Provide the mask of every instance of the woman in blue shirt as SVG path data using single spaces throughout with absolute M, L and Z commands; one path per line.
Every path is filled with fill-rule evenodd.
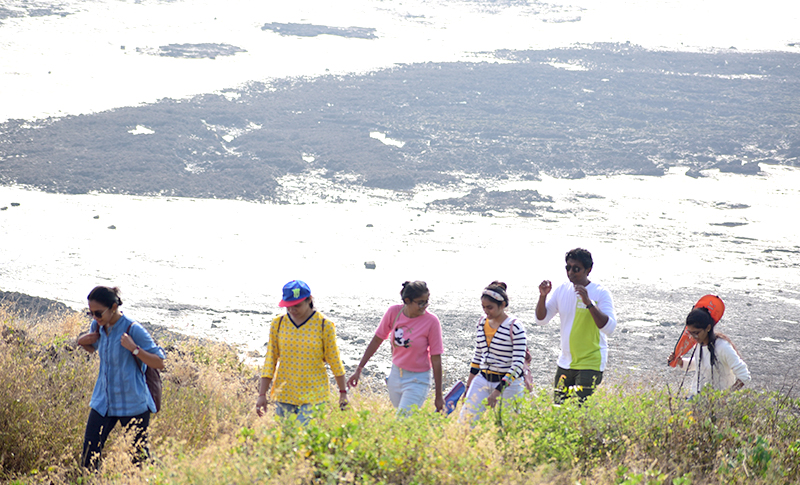
M 125 428 L 131 428 L 134 432 L 134 463 L 138 463 L 149 457 L 147 445 L 147 430 L 151 414 L 156 412 L 155 403 L 146 384 L 144 371 L 147 366 L 163 370 L 165 354 L 143 327 L 121 313 L 119 308 L 122 304 L 119 288 L 100 286 L 93 289 L 88 296 L 89 315 L 93 318 L 89 332 L 78 339 L 78 344 L 90 353 L 97 352 L 100 357 L 99 372 L 90 404 L 91 409 L 87 423 L 83 445 L 82 466 L 95 470 L 99 467 L 100 455 L 110 432 L 118 422 Z

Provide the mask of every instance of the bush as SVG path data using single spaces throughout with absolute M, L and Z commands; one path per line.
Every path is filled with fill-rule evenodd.
M 687 401 L 653 385 L 602 386 L 582 406 L 573 401 L 554 407 L 550 390 L 544 389 L 486 412 L 474 427 L 459 422 L 456 413 L 446 418 L 427 408 L 399 419 L 383 394 L 353 392 L 350 409 L 341 412 L 333 405 L 322 406 L 319 417 L 304 427 L 293 420 L 279 420 L 272 414 L 258 419 L 253 411 L 259 370 L 242 365 L 232 348 L 196 342 L 166 343 L 168 358 L 164 378 L 164 409 L 151 422 L 152 462 L 140 469 L 132 465 L 127 454 L 130 441 L 121 431 L 112 433 L 99 474 L 89 475 L 77 466 L 89 401 L 97 371 L 97 357 L 74 351 L 74 336 L 86 323 L 66 316 L 37 321 L 22 321 L 7 310 L 0 313 L 0 465 L 0 480 L 16 483 L 278 483 L 557 483 L 669 484 L 714 483 L 796 483 L 800 478 L 800 403 L 789 390 L 775 391 L 706 392 Z

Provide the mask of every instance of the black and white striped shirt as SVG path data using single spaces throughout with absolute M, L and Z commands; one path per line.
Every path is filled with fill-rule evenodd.
M 481 371 L 486 371 L 498 374 L 505 375 L 509 383 L 522 375 L 527 342 L 524 324 L 515 318 L 509 317 L 500 325 L 491 341 L 491 345 L 487 345 L 486 336 L 484 326 L 486 318 L 482 317 L 477 324 L 475 353 L 471 363 L 471 373 L 476 374 Z

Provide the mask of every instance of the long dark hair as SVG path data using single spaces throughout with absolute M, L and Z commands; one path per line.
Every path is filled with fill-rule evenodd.
M 710 354 L 710 360 L 712 368 L 717 362 L 715 347 L 717 338 L 727 341 L 741 357 L 738 350 L 729 337 L 722 333 L 715 332 L 715 323 L 707 308 L 695 308 L 688 314 L 685 325 L 700 329 L 705 329 L 711 327 L 708 331 L 708 342 L 707 347 Z

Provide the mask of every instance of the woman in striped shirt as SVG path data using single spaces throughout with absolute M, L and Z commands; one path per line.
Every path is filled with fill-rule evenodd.
M 509 302 L 506 283 L 494 281 L 482 291 L 481 301 L 486 317 L 480 318 L 477 324 L 475 352 L 471 364 L 467 385 L 468 389 L 465 404 L 461 412 L 462 419 L 467 418 L 474 422 L 483 412 L 486 405 L 494 407 L 501 396 L 505 399 L 510 399 L 522 394 L 524 389 L 522 376 L 527 342 L 524 324 L 506 313 Z

